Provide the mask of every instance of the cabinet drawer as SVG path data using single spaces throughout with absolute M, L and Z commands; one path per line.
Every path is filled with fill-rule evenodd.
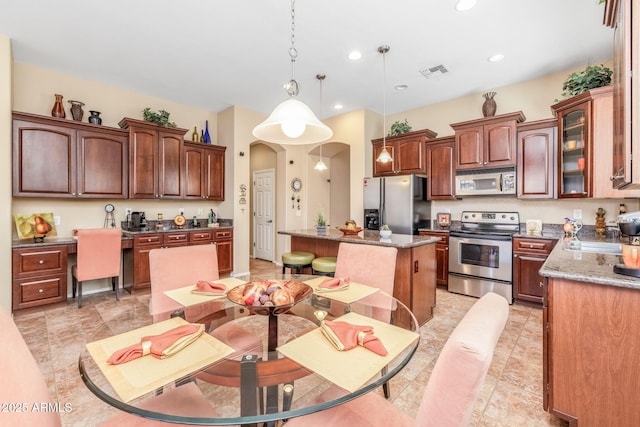
M 189 233 L 187 232 L 180 232 L 178 233 L 166 233 L 164 236 L 164 244 L 169 244 L 187 242 L 189 241 Z
M 214 235 L 214 239 L 217 240 L 231 239 L 233 236 L 233 230 L 216 230 Z
M 15 278 L 37 276 L 45 274 L 53 274 L 66 273 L 67 261 L 67 253 L 66 248 L 60 247 L 49 247 L 45 249 L 23 250 L 14 251 L 13 256 L 13 273 Z
M 449 233 L 445 232 L 435 232 L 421 231 L 420 230 L 419 235 L 439 238 L 442 239 L 438 241 L 437 244 L 441 244 L 448 245 L 449 241 Z
M 134 236 L 134 247 L 141 246 L 157 245 L 161 245 L 163 241 L 161 234 L 146 234 L 144 235 Z
M 189 241 L 192 242 L 208 242 L 212 240 L 213 238 L 213 231 L 207 230 L 203 231 L 199 231 L 191 232 L 189 236 Z
M 56 277 L 46 279 L 19 283 L 20 285 L 21 303 L 30 302 L 44 299 L 57 297 L 60 296 L 59 288 L 60 280 Z
M 513 250 L 516 251 L 532 253 L 542 253 L 547 254 L 551 252 L 555 245 L 556 240 L 532 239 L 527 239 L 516 238 L 514 241 L 514 245 Z

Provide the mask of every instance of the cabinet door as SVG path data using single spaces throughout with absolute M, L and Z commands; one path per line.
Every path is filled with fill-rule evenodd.
M 544 278 L 537 273 L 546 260 L 546 256 L 521 253 L 514 253 L 513 258 L 513 270 L 514 298 L 542 304 L 543 286 Z
M 483 158 L 484 154 L 483 141 L 483 126 L 471 127 L 455 131 L 456 155 L 456 169 L 473 169 L 483 167 Z
M 158 166 L 158 189 L 160 198 L 181 198 L 181 183 L 182 177 L 181 173 L 182 167 L 182 159 L 181 155 L 183 147 L 183 138 L 173 133 L 160 131 L 158 139 L 158 153 L 159 157 Z
M 205 195 L 208 200 L 224 201 L 225 171 L 225 149 L 215 148 L 205 149 L 205 156 L 204 160 L 205 164 Z
M 502 123 L 488 124 L 483 127 L 484 147 L 484 167 L 495 167 L 514 166 L 516 163 L 516 126 L 515 121 L 510 121 Z
M 204 170 L 205 160 L 205 155 L 204 150 L 200 147 L 195 147 L 185 144 L 184 157 L 184 173 L 185 177 L 183 182 L 184 186 L 183 196 L 187 199 L 201 199 L 205 197 L 205 182 L 206 171 Z
M 401 140 L 396 142 L 395 156 L 398 156 L 394 160 L 397 166 L 397 172 L 402 174 L 419 173 L 425 173 L 424 137 L 420 136 L 416 136 L 405 140 Z
M 158 196 L 157 176 L 158 164 L 158 135 L 156 131 L 145 129 L 138 129 L 132 128 L 129 141 L 130 151 L 130 183 L 129 198 L 143 198 L 152 199 Z
M 77 155 L 78 163 L 77 184 L 78 196 L 91 197 L 126 198 L 128 193 L 127 146 L 127 137 L 104 134 L 79 129 L 77 133 L 77 142 L 78 148 Z
M 582 198 L 590 196 L 589 174 L 591 161 L 589 149 L 590 134 L 589 134 L 591 115 L 591 102 L 587 101 L 562 111 L 558 112 L 559 126 L 558 132 L 559 140 L 558 147 L 559 151 L 558 162 L 558 198 Z
M 450 200 L 455 199 L 454 166 L 454 142 L 452 138 L 450 142 L 430 143 L 426 143 L 426 166 L 428 178 L 427 184 L 428 200 Z
M 554 198 L 555 192 L 555 159 L 557 126 L 518 132 L 517 167 L 517 197 L 522 199 L 531 198 Z
M 32 197 L 67 197 L 76 195 L 75 181 L 74 177 L 76 173 L 76 131 L 70 128 L 50 125 L 20 120 L 13 120 L 13 196 Z
M 391 144 L 386 144 L 386 148 L 394 160 L 393 161 L 384 163 L 377 161 L 377 159 L 383 148 L 383 143 L 374 143 L 372 153 L 373 151 L 373 176 L 384 176 L 393 175 L 395 172 L 394 164 L 396 155 L 394 148 Z
M 217 247 L 218 269 L 220 274 L 226 273 L 230 273 L 233 269 L 233 240 L 219 240 L 215 242 Z

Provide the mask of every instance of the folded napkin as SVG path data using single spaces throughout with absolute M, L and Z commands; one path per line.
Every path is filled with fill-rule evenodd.
M 197 294 L 210 295 L 224 295 L 226 291 L 226 286 L 224 283 L 199 280 L 196 284 L 196 288 L 190 292 Z
M 177 327 L 158 335 L 143 337 L 140 342 L 116 351 L 106 360 L 110 364 L 122 364 L 149 354 L 156 358 L 161 359 L 169 357 L 175 354 L 186 347 L 200 337 L 204 330 L 204 325 L 200 324 L 190 324 Z
M 362 346 L 379 355 L 386 356 L 388 353 L 385 347 L 379 339 L 379 338 L 373 335 L 373 326 L 354 325 L 346 322 L 338 321 L 330 321 L 324 320 L 321 325 L 321 331 L 330 342 L 340 351 L 344 351 L 352 349 L 358 346 Z
M 323 292 L 343 290 L 349 287 L 350 280 L 347 276 L 347 278 L 332 278 L 325 280 L 319 284 L 316 290 L 319 292 Z

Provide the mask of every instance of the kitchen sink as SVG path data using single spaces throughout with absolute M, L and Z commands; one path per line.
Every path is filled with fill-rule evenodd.
M 620 243 L 606 242 L 583 241 L 577 240 L 572 240 L 564 243 L 564 249 L 568 251 L 581 252 L 585 252 L 605 254 L 622 255 L 622 246 Z

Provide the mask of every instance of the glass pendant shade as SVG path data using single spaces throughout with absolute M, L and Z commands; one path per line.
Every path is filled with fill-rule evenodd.
M 320 171 L 325 170 L 329 169 L 328 168 L 325 163 L 321 160 L 320 159 L 314 167 L 314 169 Z
M 376 160 L 377 162 L 386 163 L 392 161 L 392 158 L 385 146 L 382 151 L 380 153 Z
M 258 139 L 263 141 L 284 144 L 304 144 L 315 143 L 325 141 L 332 137 L 333 133 L 331 129 L 320 121 L 314 114 L 308 106 L 293 97 L 291 97 L 278 105 L 267 119 L 253 129 L 253 135 Z

